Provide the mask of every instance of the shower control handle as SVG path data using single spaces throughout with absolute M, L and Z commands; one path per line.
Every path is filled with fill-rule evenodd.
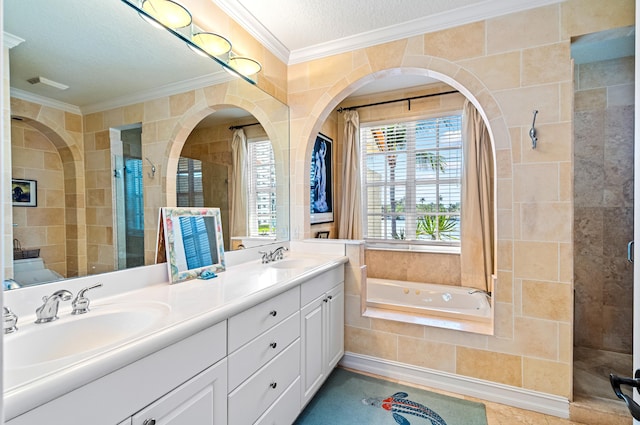
M 635 373 L 635 379 L 619 377 L 613 374 L 610 374 L 610 382 L 616 396 L 624 401 L 634 419 L 640 420 L 640 406 L 629 396 L 623 393 L 620 387 L 621 385 L 625 385 L 633 387 L 640 393 L 640 368 Z

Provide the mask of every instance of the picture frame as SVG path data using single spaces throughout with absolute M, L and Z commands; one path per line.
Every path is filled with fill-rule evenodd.
M 220 208 L 174 208 L 164 207 L 160 213 L 162 235 L 158 235 L 158 245 L 156 249 L 156 262 L 162 257 L 161 249 L 166 259 L 169 273 L 170 283 L 177 283 L 193 279 L 210 279 L 216 277 L 216 272 L 225 271 L 224 246 L 220 212 Z
M 332 167 L 333 147 L 333 140 L 325 135 L 319 133 L 316 138 L 312 152 L 310 172 L 310 224 L 326 223 L 334 221 L 333 206 L 333 171 Z
M 318 231 L 315 237 L 321 239 L 328 239 L 329 237 L 330 231 Z
M 13 206 L 24 207 L 37 207 L 37 180 L 17 179 L 12 179 L 11 193 Z

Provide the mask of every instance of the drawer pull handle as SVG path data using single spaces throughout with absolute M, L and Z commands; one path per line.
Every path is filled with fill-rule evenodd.
M 277 343 L 275 342 L 273 342 L 268 345 L 273 349 L 275 349 L 277 347 Z
M 328 298 L 330 300 L 332 300 L 333 296 L 332 298 L 332 295 L 329 295 Z
M 328 299 L 326 298 L 322 300 L 324 301 L 322 302 L 327 303 L 328 301 Z
M 154 425 L 156 424 L 156 420 L 152 418 L 150 419 L 146 419 L 143 423 L 143 425 Z
M 276 310 L 272 310 L 269 314 L 274 317 L 276 317 L 277 313 L 277 311 Z
M 273 382 L 269 384 L 270 388 L 275 389 L 276 389 L 277 385 L 277 382 Z

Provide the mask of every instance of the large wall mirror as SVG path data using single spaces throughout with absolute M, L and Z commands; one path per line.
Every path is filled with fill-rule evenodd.
M 249 82 L 231 76 L 210 58 L 202 58 L 166 31 L 154 28 L 120 0 L 106 2 L 25 0 L 3 2 L 4 37 L 10 41 L 11 129 L 11 159 L 3 157 L 12 178 L 33 181 L 38 203 L 34 206 L 5 206 L 5 211 L 11 211 L 11 226 L 5 230 L 5 241 L 13 241 L 20 254 L 3 259 L 7 277 L 15 276 L 17 287 L 153 264 L 159 207 L 171 206 L 220 208 L 223 222 L 225 252 L 289 239 L 289 107 Z M 163 121 L 148 117 L 148 109 L 165 104 L 170 111 Z M 220 102 L 198 109 L 197 100 L 213 98 L 224 90 L 231 93 Z M 241 138 L 244 157 L 242 170 L 235 165 L 236 154 L 234 138 Z M 190 96 L 196 107 L 184 107 L 183 100 Z M 165 112 L 159 107 L 153 113 L 160 117 Z M 1 181 L 8 188 L 12 181 Z

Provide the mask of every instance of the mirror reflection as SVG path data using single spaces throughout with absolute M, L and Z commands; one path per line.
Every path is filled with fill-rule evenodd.
M 289 158 L 288 107 L 259 88 L 220 71 L 167 34 L 156 31 L 118 1 L 90 5 L 81 0 L 70 0 L 63 5 L 37 0 L 4 3 L 4 29 L 25 40 L 9 50 L 11 69 L 11 158 L 2 157 L 13 178 L 37 181 L 38 204 L 34 207 L 18 206 L 11 208 L 11 228 L 5 231 L 5 240 L 17 242 L 23 250 L 38 250 L 36 278 L 20 276 L 23 266 L 6 257 L 7 275 L 19 282 L 14 287 L 153 264 L 159 208 L 164 205 L 219 207 L 225 230 L 224 248 L 229 250 L 289 239 Z M 235 169 L 230 148 L 234 132 L 229 127 L 255 123 L 244 129 L 247 148 L 258 142 L 271 145 L 273 157 L 269 173 L 267 194 L 259 195 L 262 203 L 253 207 L 232 197 L 234 184 L 241 174 L 248 183 L 250 175 Z M 182 199 L 180 174 L 185 160 L 201 161 L 202 200 Z M 65 79 L 71 88 L 63 91 L 24 82 L 28 76 L 41 74 Z M 114 33 L 105 16 L 117 22 L 122 31 Z M 93 28 L 85 33 L 75 25 L 78 21 Z M 220 128 L 217 138 L 210 137 L 212 125 Z M 77 42 L 77 33 L 84 33 L 82 44 Z M 100 60 L 96 66 L 95 51 L 100 51 Z M 220 145 L 225 145 L 225 152 L 218 151 Z M 156 61 L 166 60 L 166 67 Z M 12 182 L 2 181 L 7 188 Z
M 264 128 L 256 119 L 241 108 L 228 108 L 223 111 L 211 115 L 200 122 L 189 136 L 181 152 L 176 179 L 176 199 L 178 207 L 197 207 L 214 205 L 220 207 L 223 227 L 227 230 L 224 237 L 225 251 L 245 248 L 275 241 L 277 236 L 277 181 L 274 148 Z

